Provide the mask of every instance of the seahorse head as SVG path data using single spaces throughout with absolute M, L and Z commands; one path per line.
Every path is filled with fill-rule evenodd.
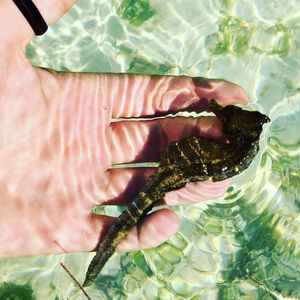
M 233 136 L 237 136 L 241 135 L 246 137 L 250 137 L 254 139 L 258 139 L 262 130 L 264 124 L 271 120 L 265 115 L 257 111 L 252 111 L 244 110 L 237 106 L 229 105 L 224 108 L 218 104 L 215 100 L 211 100 L 208 105 L 208 109 L 214 113 L 222 123 L 223 131 L 225 135 Z

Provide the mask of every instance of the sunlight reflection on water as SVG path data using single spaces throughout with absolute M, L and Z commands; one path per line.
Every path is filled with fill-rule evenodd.
M 27 54 L 33 64 L 58 70 L 81 72 L 123 72 L 201 76 L 226 79 L 242 86 L 257 109 L 269 115 L 272 121 L 265 131 L 260 153 L 249 170 L 236 178 L 224 197 L 214 201 L 188 207 L 176 207 L 181 223 L 180 232 L 168 242 L 157 248 L 131 254 L 117 255 L 110 261 L 97 281 L 98 289 L 88 291 L 97 299 L 141 299 L 141 293 L 145 299 L 219 299 L 273 299 L 278 296 L 300 298 L 299 217 L 300 201 L 300 137 L 299 133 L 300 115 L 300 94 L 299 85 L 300 59 L 299 36 L 300 10 L 293 9 L 298 1 L 288 0 L 283 4 L 276 1 L 178 1 L 149 1 L 154 13 L 138 26 L 131 24 L 116 13 L 121 1 L 98 1 L 80 0 L 64 18 L 50 28 L 46 35 L 35 39 L 28 47 Z M 71 255 L 3 260 L 0 265 L 3 281 L 30 283 L 38 299 L 54 299 L 56 295 L 60 298 L 83 299 L 83 295 L 73 294 L 76 288 L 59 267 L 59 261 L 72 266 L 72 272 L 82 279 L 90 258 L 90 254 Z

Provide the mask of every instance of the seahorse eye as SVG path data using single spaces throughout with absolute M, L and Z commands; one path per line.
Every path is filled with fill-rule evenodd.
M 270 122 L 270 118 L 267 116 L 263 114 L 261 114 L 260 123 L 262 125 L 266 123 Z

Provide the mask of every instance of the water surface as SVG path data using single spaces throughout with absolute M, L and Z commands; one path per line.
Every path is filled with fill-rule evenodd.
M 235 179 L 225 195 L 216 200 L 195 205 L 174 208 L 180 217 L 180 230 L 170 241 L 155 249 L 128 254 L 116 255 L 110 260 L 97 280 L 96 287 L 88 290 L 91 297 L 97 299 L 300 299 L 300 144 L 300 2 L 296 0 L 278 1 L 242 1 L 226 0 L 197 1 L 119 0 L 107 1 L 79 0 L 71 10 L 42 37 L 35 38 L 27 49 L 27 55 L 34 65 L 63 71 L 82 72 L 102 72 L 183 75 L 225 79 L 241 85 L 249 97 L 252 107 L 265 113 L 273 120 L 265 131 L 259 155 L 249 169 Z M 0 290 L 21 288 L 28 291 L 36 299 L 85 299 L 59 265 L 60 260 L 72 268 L 72 272 L 82 277 L 93 254 L 69 254 L 65 255 L 0 260 L 0 282 L 10 282 L 11 286 L 0 284 Z

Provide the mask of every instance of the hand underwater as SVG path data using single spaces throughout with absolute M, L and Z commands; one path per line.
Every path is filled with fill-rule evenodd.
M 0 206 L 1 213 L 0 226 L 0 257 L 33 255 L 80 251 L 92 251 L 103 237 L 108 227 L 116 221 L 112 217 L 91 215 L 90 211 L 96 204 L 128 204 L 144 185 L 148 177 L 153 173 L 154 169 L 110 169 L 111 164 L 133 161 L 157 160 L 170 142 L 178 140 L 196 133 L 204 136 L 222 138 L 221 122 L 214 117 L 162 119 L 149 121 L 128 121 L 112 123 L 112 119 L 162 115 L 184 109 L 200 109 L 207 105 L 207 99 L 215 99 L 223 106 L 240 103 L 247 104 L 247 98 L 241 88 L 231 83 L 217 80 L 197 80 L 186 77 L 171 77 L 124 75 L 67 74 L 32 67 L 24 55 L 25 46 L 33 36 L 33 31 L 11 0 L 3 0 L 0 4 L 0 22 L 3 29 L 0 33 Z M 156 246 L 167 240 L 177 230 L 178 222 L 175 214 L 164 208 L 149 215 L 140 223 L 132 228 L 127 237 L 118 246 L 117 251 L 130 251 Z M 196 200 L 214 198 L 224 193 L 231 181 L 227 180 L 217 182 L 207 181 L 192 183 L 180 190 L 168 193 L 165 198 L 167 204 L 188 204 Z M 48 25 L 62 16 L 71 5 L 73 1 L 43 0 L 37 5 Z

